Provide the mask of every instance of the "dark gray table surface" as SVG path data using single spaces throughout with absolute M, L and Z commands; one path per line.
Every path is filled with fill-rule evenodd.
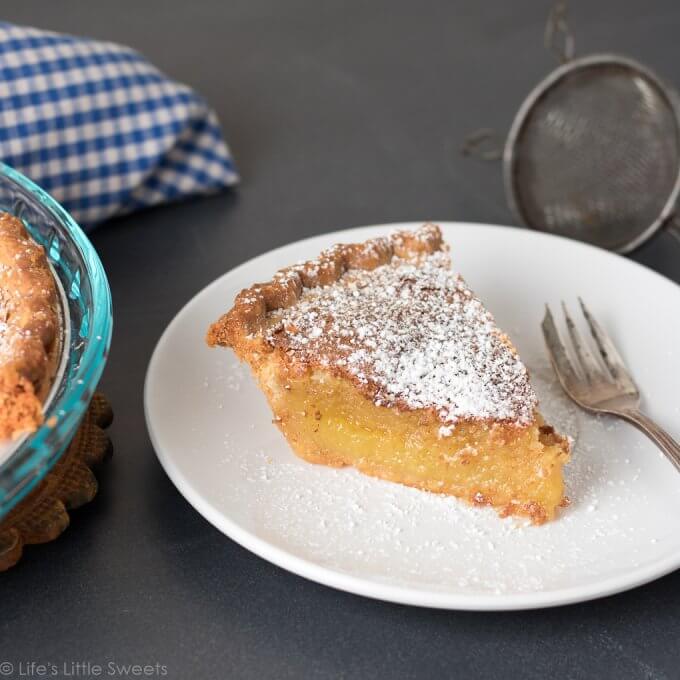
M 521 678 L 679 678 L 680 572 L 630 592 L 594 602 L 540 611 L 498 614 L 433 611 L 372 601 L 311 583 L 255 557 L 219 533 L 190 507 L 163 473 L 150 444 L 143 416 L 142 386 L 149 357 L 166 324 L 186 301 L 224 271 L 265 250 L 303 237 L 357 225 L 428 218 L 513 223 L 503 196 L 500 167 L 462 159 L 457 150 L 465 133 L 484 124 L 504 131 L 525 94 L 555 63 L 542 47 L 542 30 L 549 3 L 524 0 L 373 1 L 231 0 L 227 2 L 52 2 L 4 0 L 2 19 L 127 43 L 143 51 L 166 72 L 198 89 L 217 109 L 243 179 L 237 192 L 144 212 L 100 227 L 92 236 L 109 275 L 115 308 L 115 329 L 110 360 L 101 385 L 115 406 L 114 457 L 104 470 L 97 500 L 74 514 L 71 528 L 55 543 L 30 549 L 19 566 L 0 578 L 0 661 L 161 663 L 171 678 L 409 678 L 414 677 Z M 680 5 L 676 1 L 608 0 L 596 3 L 573 3 L 572 19 L 579 53 L 613 50 L 638 58 L 680 87 Z M 632 257 L 680 282 L 680 245 L 664 233 Z

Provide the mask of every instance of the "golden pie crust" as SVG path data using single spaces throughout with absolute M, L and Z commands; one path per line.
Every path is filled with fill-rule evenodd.
M 60 320 L 57 288 L 43 248 L 32 240 L 22 222 L 10 214 L 2 212 L 0 216 L 0 441 L 17 438 L 23 434 L 34 431 L 43 421 L 43 402 L 50 388 L 58 359 L 60 341 Z
M 433 492 L 456 496 L 477 505 L 491 505 L 502 515 L 524 515 L 537 524 L 553 518 L 565 501 L 561 468 L 569 459 L 569 441 L 543 422 L 527 372 L 511 342 L 460 276 L 451 271 L 448 250 L 437 225 L 427 224 L 413 232 L 399 232 L 359 244 L 337 245 L 315 259 L 278 271 L 271 280 L 239 292 L 231 309 L 208 328 L 207 345 L 229 347 L 253 369 L 274 413 L 274 420 L 295 452 L 307 461 L 339 467 L 350 465 L 367 474 Z

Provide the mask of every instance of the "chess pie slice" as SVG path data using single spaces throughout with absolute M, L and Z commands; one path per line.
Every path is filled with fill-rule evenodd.
M 502 515 L 523 515 L 538 524 L 553 518 L 565 501 L 561 468 L 569 459 L 569 442 L 541 419 L 527 371 L 513 346 L 459 274 L 451 270 L 448 251 L 437 226 L 428 224 L 413 232 L 400 232 L 360 244 L 334 246 L 313 260 L 278 271 L 271 281 L 242 290 L 231 309 L 208 329 L 207 344 L 233 348 L 238 357 L 249 364 L 274 411 L 274 420 L 295 452 L 307 461 L 338 467 L 351 465 L 366 474 L 433 492 L 455 496 L 474 504 L 492 506 Z
M 60 320 L 57 288 L 43 248 L 32 240 L 21 221 L 8 213 L 0 212 L 0 441 L 12 439 L 36 429 L 43 421 L 42 404 L 50 388 L 58 360 L 60 341 Z

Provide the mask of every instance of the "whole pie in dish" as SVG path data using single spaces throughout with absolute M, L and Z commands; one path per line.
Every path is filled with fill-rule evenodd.
M 54 278 L 43 249 L 31 239 L 21 221 L 8 213 L 0 212 L 0 441 L 16 438 L 37 428 L 43 421 L 43 402 L 50 388 L 59 357 L 60 323 L 58 295 Z
M 208 329 L 207 344 L 232 347 L 240 359 L 249 363 L 274 412 L 274 420 L 295 452 L 305 460 L 337 467 L 352 466 L 366 474 L 436 493 L 453 495 L 475 504 L 492 506 L 502 515 L 524 515 L 537 524 L 553 518 L 559 506 L 565 504 L 561 467 L 569 460 L 569 441 L 542 420 L 527 371 L 513 346 L 459 274 L 452 272 L 448 251 L 437 226 L 428 224 L 413 232 L 400 232 L 358 244 L 334 246 L 314 260 L 283 269 L 269 281 L 241 291 L 231 309 Z

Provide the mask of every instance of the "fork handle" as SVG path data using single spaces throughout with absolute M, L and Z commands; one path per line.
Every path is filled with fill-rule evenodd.
M 646 415 L 637 410 L 625 410 L 619 412 L 619 415 L 634 425 L 648 436 L 661 450 L 664 454 L 674 465 L 679 472 L 680 470 L 680 444 L 669 434 Z

